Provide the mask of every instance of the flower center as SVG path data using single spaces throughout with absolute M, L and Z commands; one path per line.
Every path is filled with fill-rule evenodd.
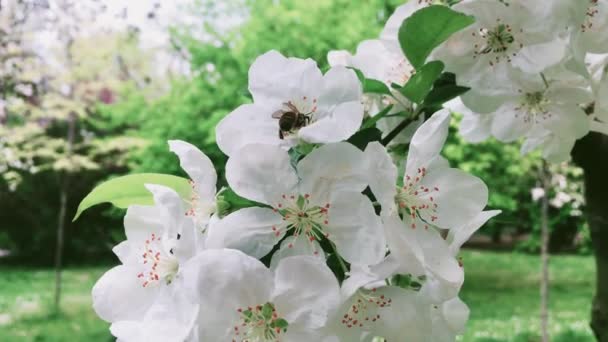
M 417 217 L 424 217 L 430 219 L 432 223 L 438 219 L 436 215 L 438 206 L 433 195 L 439 191 L 439 187 L 430 188 L 421 184 L 420 183 L 426 175 L 426 168 L 419 168 L 415 176 L 405 175 L 405 184 L 401 187 L 397 187 L 397 194 L 395 197 L 395 201 L 399 208 L 400 213 L 403 215 L 409 215 L 414 219 Z M 416 224 L 412 222 L 412 228 L 416 228 Z
M 597 18 L 599 13 L 599 0 L 591 0 L 586 12 L 586 16 L 585 20 L 583 24 L 581 24 L 581 28 L 582 32 L 586 32 L 592 29 L 594 24 L 595 18 Z
M 475 40 L 473 58 L 477 58 L 481 56 L 489 56 L 489 64 L 493 66 L 503 61 L 511 62 L 511 58 L 517 55 L 517 51 L 523 47 L 523 45 L 519 40 L 514 29 L 508 24 L 502 23 L 501 19 L 497 19 L 497 26 L 491 29 L 485 28 L 479 28 L 479 30 L 471 33 Z M 523 30 L 519 29 L 519 33 L 523 33 Z
M 233 342 L 261 342 L 280 341 L 280 335 L 285 333 L 288 325 L 287 321 L 279 317 L 272 302 L 254 307 L 242 308 L 238 308 L 237 311 L 240 315 L 240 319 L 233 329 Z
M 552 115 L 546 107 L 549 103 L 549 100 L 546 99 L 543 92 L 536 92 L 532 93 L 526 93 L 520 106 L 516 107 L 516 118 L 520 118 L 526 123 L 538 124 L 543 120 L 549 119 Z
M 173 254 L 172 248 L 167 253 L 167 247 L 162 238 L 153 233 L 145 242 L 141 259 L 144 270 L 136 275 L 142 281 L 142 287 L 155 286 L 163 279 L 168 285 L 172 282 L 179 269 L 179 264 L 177 259 Z
M 284 194 L 280 203 L 275 206 L 274 211 L 279 213 L 283 218 L 283 224 L 271 227 L 277 237 L 287 232 L 291 231 L 296 239 L 301 236 L 305 236 L 311 243 L 316 240 L 320 240 L 324 237 L 329 239 L 329 234 L 325 231 L 325 227 L 329 224 L 329 211 L 330 205 L 329 203 L 324 206 L 311 205 L 310 194 L 300 195 L 288 195 Z M 294 247 L 290 243 L 289 248 Z M 313 253 L 317 254 L 318 250 Z
M 352 303 L 342 317 L 341 323 L 348 328 L 368 328 L 382 317 L 379 311 L 383 308 L 391 306 L 392 299 L 382 294 L 378 294 L 376 288 L 370 290 L 362 289 L 358 290 L 353 297 Z
M 314 114 L 317 110 L 317 99 L 306 96 L 302 96 L 283 103 L 283 107 L 279 110 L 272 114 L 273 118 L 278 119 L 279 131 L 279 136 L 282 140 L 287 136 L 296 132 L 301 128 L 306 126 L 312 122 L 314 122 Z
M 215 213 L 217 208 L 215 200 L 211 200 L 201 199 L 198 193 L 196 183 L 190 179 L 189 181 L 192 188 L 192 193 L 191 197 L 189 201 L 190 207 L 186 212 L 185 215 L 191 217 L 194 221 L 197 227 L 204 233 L 206 230 L 209 222 L 209 218 Z

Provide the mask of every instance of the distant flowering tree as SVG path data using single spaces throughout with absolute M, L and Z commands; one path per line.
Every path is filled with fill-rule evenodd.
M 457 257 L 462 244 L 499 210 L 485 210 L 489 192 L 482 180 L 452 167 L 441 155 L 453 110 L 463 114 L 461 134 L 476 143 L 492 135 L 505 143 L 524 138 L 523 153 L 540 148 L 548 161 L 567 160 L 575 143 L 592 131 L 606 133 L 606 59 L 596 53 L 607 53 L 608 0 L 534 2 L 521 0 L 411 1 L 396 10 L 378 39 L 361 42 L 354 55 L 344 50 L 329 53 L 330 69 L 323 74 L 312 59 L 287 58 L 275 50 L 261 55 L 249 69 L 249 89 L 254 102 L 237 107 L 216 126 L 217 144 L 229 158 L 225 168 L 226 188 L 216 190 L 217 173 L 206 154 L 184 141 L 168 142 L 191 180 L 160 174 L 128 175 L 99 185 L 82 202 L 76 215 L 96 203 L 109 202 L 126 209 L 125 228 L 128 239 L 113 248 L 122 264 L 107 272 L 93 288 L 94 307 L 120 341 L 369 341 L 380 338 L 389 341 L 454 341 L 465 329 L 470 309 L 457 297 L 464 280 L 464 263 Z M 603 297 L 600 283 L 593 324 L 598 339 L 605 341 L 608 298 Z M 407 144 L 407 156 L 398 145 Z

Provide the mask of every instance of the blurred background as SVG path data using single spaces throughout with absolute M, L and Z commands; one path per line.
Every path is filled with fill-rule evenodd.
M 394 9 L 405 0 L 227 0 L 223 1 L 197 0 L 162 1 L 158 0 L 0 0 L 0 341 L 112 341 L 107 324 L 96 317 L 91 308 L 90 289 L 103 272 L 118 262 L 110 249 L 124 238 L 120 211 L 105 205 L 88 210 L 76 223 L 70 222 L 81 199 L 98 183 L 115 176 L 135 172 L 158 172 L 182 175 L 175 156 L 167 151 L 167 139 L 182 139 L 197 145 L 220 166 L 225 161 L 214 142 L 214 126 L 227 112 L 248 101 L 247 70 L 255 57 L 273 48 L 289 56 L 314 58 L 325 69 L 327 51 L 341 48 L 353 51 L 361 40 L 375 38 Z M 462 342 L 539 341 L 540 205 L 537 201 L 543 194 L 538 177 L 542 163 L 538 155 L 520 157 L 518 144 L 507 145 L 492 141 L 475 145 L 464 143 L 458 136 L 455 122 L 444 154 L 454 166 L 481 177 L 491 190 L 490 207 L 504 211 L 477 234 L 462 254 L 467 276 L 462 296 L 472 309 L 471 321 Z M 594 341 L 588 323 L 595 275 L 588 230 L 583 216 L 582 171 L 571 165 L 552 166 L 550 199 L 551 229 L 551 262 L 550 329 L 554 341 Z M 59 285 L 54 266 L 60 264 L 63 274 Z

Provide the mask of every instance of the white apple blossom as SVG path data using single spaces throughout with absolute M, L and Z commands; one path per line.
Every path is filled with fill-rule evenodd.
M 323 145 L 306 156 L 293 168 L 288 153 L 277 146 L 253 144 L 243 147 L 230 158 L 226 167 L 226 177 L 231 188 L 239 195 L 267 206 L 244 208 L 230 214 L 211 227 L 207 241 L 208 246 L 215 248 L 222 247 L 238 249 L 258 258 L 268 254 L 285 236 L 292 236 L 280 247 L 296 249 L 307 254 L 318 255 L 323 252 L 317 242 L 326 239 L 334 243 L 341 257 L 352 263 L 375 264 L 385 256 L 385 241 L 379 217 L 375 213 L 372 202 L 361 193 L 367 185 L 365 173 L 367 169 L 362 165 L 363 153 L 348 142 Z
M 296 256 L 282 259 L 273 273 L 259 261 L 237 250 L 218 249 L 202 252 L 185 266 L 184 277 L 190 286 L 187 292 L 195 294 L 200 307 L 206 309 L 200 311 L 197 320 L 199 341 L 209 341 L 262 342 L 266 341 L 301 342 L 319 340 L 320 331 L 340 303 L 339 284 L 333 273 L 321 260 L 307 256 Z
M 442 228 L 451 228 L 465 223 L 477 215 L 487 205 L 488 191 L 483 181 L 458 169 L 450 168 L 447 162 L 439 155 L 447 137 L 450 119 L 450 114 L 446 109 L 436 113 L 417 130 L 410 144 L 403 177 L 402 185 L 397 185 L 398 172 L 385 148 L 377 143 L 370 143 L 365 150 L 366 162 L 369 168 L 369 186 L 382 207 L 382 216 L 401 215 L 407 224 L 416 226 L 418 219 Z
M 160 335 L 153 341 L 161 341 L 165 333 L 186 337 L 193 323 L 189 318 L 199 308 L 180 295 L 180 288 L 184 285 L 180 279 L 180 266 L 195 254 L 199 247 L 198 234 L 192 220 L 184 215 L 181 198 L 172 190 L 160 185 L 147 185 L 148 190 L 153 194 L 155 206 L 130 206 L 124 221 L 127 240 L 122 242 L 113 249 L 122 264 L 113 268 L 104 274 L 95 285 L 92 292 L 94 309 L 101 318 L 113 324 L 111 330 L 117 337 L 130 335 L 139 330 L 150 325 L 154 326 L 160 320 L 166 321 L 165 330 L 154 329 Z M 162 311 L 176 312 L 163 318 Z M 129 338 L 126 341 L 134 341 L 139 339 Z
M 388 260 L 372 267 L 352 267 L 348 277 L 343 283 L 341 289 L 342 304 L 325 329 L 325 334 L 332 337 L 329 341 L 371 341 L 373 337 L 380 336 L 390 341 L 427 341 L 431 331 L 430 320 L 426 319 L 429 313 L 429 306 L 425 304 L 419 293 L 395 286 L 387 286 L 385 280 L 395 272 L 395 264 Z
M 178 140 L 170 140 L 168 143 L 171 151 L 175 153 L 179 158 L 182 169 L 187 173 L 191 180 L 192 190 L 192 197 L 188 200 L 190 207 L 186 210 L 186 215 L 192 218 L 201 232 L 205 232 L 211 220 L 216 218 L 212 215 L 216 214 L 216 192 L 217 174 L 211 160 L 202 152 L 196 147 L 186 142 Z
M 243 146 L 254 143 L 263 143 L 282 147 L 286 149 L 303 141 L 310 143 L 330 143 L 346 140 L 359 129 L 363 118 L 362 91 L 361 85 L 354 71 L 340 66 L 331 68 L 324 76 L 312 59 L 287 58 L 276 51 L 270 51 L 256 59 L 249 71 L 249 90 L 253 98 L 253 104 L 242 105 L 225 117 L 216 128 L 216 137 L 218 145 L 225 154 L 230 156 Z
M 444 61 L 446 70 L 455 73 L 458 83 L 470 87 L 478 92 L 490 95 L 513 92 L 512 75 L 514 71 L 522 71 L 526 73 L 538 73 L 562 61 L 565 56 L 567 41 L 558 30 L 548 30 L 539 25 L 538 13 L 518 1 L 476 0 L 467 0 L 452 6 L 453 9 L 475 17 L 476 23 L 454 34 L 443 44 L 434 51 L 432 58 Z
M 513 93 L 500 96 L 484 96 L 480 94 L 464 96 L 461 102 L 455 101 L 449 104 L 450 109 L 465 114 L 461 126 L 461 133 L 466 140 L 473 142 L 482 141 L 491 135 L 504 142 L 510 142 L 523 138 L 527 139 L 522 148 L 522 154 L 538 148 L 542 148 L 544 157 L 548 160 L 558 162 L 567 160 L 576 140 L 588 134 L 591 128 L 590 119 L 584 109 L 594 100 L 588 88 L 558 80 L 544 80 L 542 75 L 525 75 L 517 72 L 513 78 L 516 89 Z

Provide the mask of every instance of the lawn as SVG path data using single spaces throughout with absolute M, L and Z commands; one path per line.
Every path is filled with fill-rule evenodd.
M 0 266 L 0 341 L 113 341 L 107 330 L 108 325 L 96 317 L 90 306 L 90 289 L 98 277 L 105 271 L 106 267 L 68 269 L 64 274 L 65 283 L 62 314 L 52 315 L 53 272 L 49 270 L 35 270 Z M 481 342 L 529 342 L 538 341 L 539 322 L 538 318 L 538 274 L 539 264 L 538 257 L 518 254 L 467 251 L 462 254 L 468 276 L 461 297 L 470 305 L 472 313 L 467 332 L 462 341 Z M 587 323 L 593 289 L 593 261 L 590 257 L 568 256 L 557 256 L 552 259 L 551 266 L 552 283 L 551 292 L 551 330 L 554 342 L 565 342 L 594 341 Z

